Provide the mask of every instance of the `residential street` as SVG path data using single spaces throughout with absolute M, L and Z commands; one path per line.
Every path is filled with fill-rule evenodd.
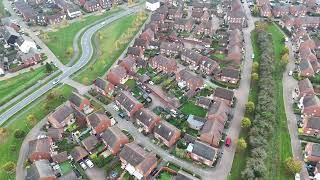
M 111 16 L 107 19 L 100 23 L 96 24 L 85 31 L 82 37 L 81 38 L 81 42 L 82 54 L 80 58 L 77 62 L 77 63 L 63 72 L 63 74 L 47 83 L 47 84 L 43 86 L 18 103 L 2 114 L 0 116 L 0 125 L 2 124 L 12 116 L 16 113 L 41 96 L 57 85 L 57 83 L 53 83 L 58 81 L 58 82 L 70 77 L 73 74 L 86 65 L 90 60 L 92 56 L 93 52 L 93 48 L 92 44 L 91 39 L 95 32 L 107 25 L 120 18 L 136 12 L 138 12 L 142 9 L 139 5 L 138 7 L 134 7 L 121 12 L 115 14 Z

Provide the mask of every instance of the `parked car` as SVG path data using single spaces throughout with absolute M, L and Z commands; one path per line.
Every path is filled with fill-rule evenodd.
M 293 75 L 293 71 L 289 71 L 288 75 L 291 76 Z
M 84 162 L 81 162 L 79 163 L 81 167 L 85 170 L 87 169 L 87 167 Z
M 300 175 L 301 174 L 297 173 L 295 175 L 295 180 L 300 180 Z
M 85 161 L 86 165 L 90 168 L 94 167 L 94 165 L 90 159 L 86 159 Z
M 255 57 L 255 55 L 253 53 L 251 58 L 254 59 Z
M 57 79 L 53 81 L 52 84 L 55 85 L 59 82 L 59 79 Z
M 118 116 L 122 118 L 123 118 L 125 117 L 124 113 L 120 112 L 119 114 L 118 112 Z
M 229 138 L 226 138 L 225 144 L 228 148 L 231 144 L 231 138 L 227 137 Z
M 116 111 L 119 111 L 119 107 L 117 105 L 113 105 L 113 109 Z

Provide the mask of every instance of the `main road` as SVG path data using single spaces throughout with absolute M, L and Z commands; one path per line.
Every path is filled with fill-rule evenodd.
M 73 74 L 86 65 L 90 60 L 93 54 L 93 48 L 91 40 L 95 32 L 96 32 L 103 27 L 125 16 L 141 11 L 143 9 L 139 6 L 133 7 L 112 15 L 107 19 L 99 23 L 94 25 L 85 31 L 81 38 L 81 42 L 82 54 L 78 62 L 69 68 L 64 71 L 61 75 L 54 79 L 50 81 L 46 84 L 25 98 L 0 115 L 0 126 L 8 120 L 8 119 L 41 96 L 57 85 L 55 82 L 59 82 L 68 78 Z

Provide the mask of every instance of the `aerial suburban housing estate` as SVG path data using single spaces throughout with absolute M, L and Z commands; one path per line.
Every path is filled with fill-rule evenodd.
M 320 2 L 316 0 L 278 0 L 217 0 L 213 1 L 199 0 L 186 1 L 182 0 L 112 0 L 3 0 L 0 9 L 0 127 L 0 179 L 53 180 L 75 180 L 79 179 L 102 180 L 108 179 L 143 180 L 244 180 L 271 179 L 320 180 Z

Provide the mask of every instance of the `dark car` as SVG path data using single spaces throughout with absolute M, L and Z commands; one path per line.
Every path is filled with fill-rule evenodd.
M 126 117 L 125 116 L 123 112 L 119 112 L 121 113 L 118 113 L 118 116 L 122 118 Z

